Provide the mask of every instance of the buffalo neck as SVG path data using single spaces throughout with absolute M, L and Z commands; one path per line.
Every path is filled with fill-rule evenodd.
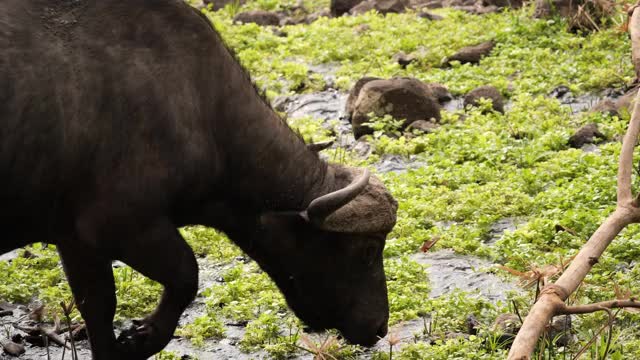
M 245 71 L 225 47 L 223 53 L 225 65 L 221 72 L 225 91 L 216 107 L 220 109 L 218 121 L 224 121 L 221 142 L 225 166 L 223 175 L 227 201 L 261 211 L 302 210 L 315 198 L 333 190 L 333 173 L 314 151 L 308 150 L 303 140 L 289 128 L 281 118 L 259 94 Z

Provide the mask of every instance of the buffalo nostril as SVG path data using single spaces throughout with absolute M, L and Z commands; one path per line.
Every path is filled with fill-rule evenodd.
M 388 327 L 386 322 L 381 325 L 376 334 L 379 338 L 384 338 L 386 335 L 388 331 Z

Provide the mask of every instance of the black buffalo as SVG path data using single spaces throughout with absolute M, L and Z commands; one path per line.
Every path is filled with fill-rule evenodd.
M 176 228 L 190 224 L 204 224 L 224 231 L 267 272 L 283 292 L 291 309 L 312 329 L 338 328 L 349 341 L 369 346 L 386 333 L 388 306 L 382 255 L 386 236 L 395 224 L 396 203 L 378 180 L 362 170 L 326 164 L 299 138 L 259 95 L 250 79 L 205 17 L 179 0 L 1 0 L 0 9 L 0 225 L 3 231 L 0 254 L 38 240 L 56 244 L 76 301 L 89 331 L 94 360 L 144 359 L 159 351 L 169 342 L 181 313 L 197 294 L 198 266 L 191 250 Z M 165 287 L 161 302 L 154 312 L 138 323 L 139 327 L 125 338 L 116 339 L 112 327 L 116 303 L 111 261 L 118 258 Z

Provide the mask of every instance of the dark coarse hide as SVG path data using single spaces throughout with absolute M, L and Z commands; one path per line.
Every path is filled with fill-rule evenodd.
M 349 341 L 369 346 L 386 333 L 388 306 L 382 255 L 386 236 L 394 225 L 397 205 L 381 183 L 365 171 L 326 164 L 281 120 L 255 89 L 252 82 L 205 17 L 179 0 L 3 0 L 0 4 L 0 224 L 3 230 L 0 254 L 38 240 L 56 244 L 80 311 L 87 324 L 94 360 L 145 359 L 160 350 L 170 341 L 180 315 L 197 294 L 198 268 L 192 251 L 176 229 L 187 224 L 201 224 L 223 230 L 273 278 L 296 314 L 312 329 L 338 328 Z M 111 261 L 117 258 L 165 286 L 160 305 L 127 337 L 116 339 L 111 328 L 116 305 Z

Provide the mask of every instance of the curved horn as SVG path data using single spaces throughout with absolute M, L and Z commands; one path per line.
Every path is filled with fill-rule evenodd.
M 364 169 L 362 175 L 356 179 L 349 185 L 344 188 L 322 196 L 313 200 L 309 205 L 306 211 L 307 218 L 314 224 L 320 224 L 331 214 L 357 197 L 365 188 L 369 183 L 370 174 L 368 169 Z
M 333 140 L 329 141 L 307 144 L 307 148 L 312 151 L 315 152 L 319 152 L 324 150 L 332 146 L 334 142 Z

